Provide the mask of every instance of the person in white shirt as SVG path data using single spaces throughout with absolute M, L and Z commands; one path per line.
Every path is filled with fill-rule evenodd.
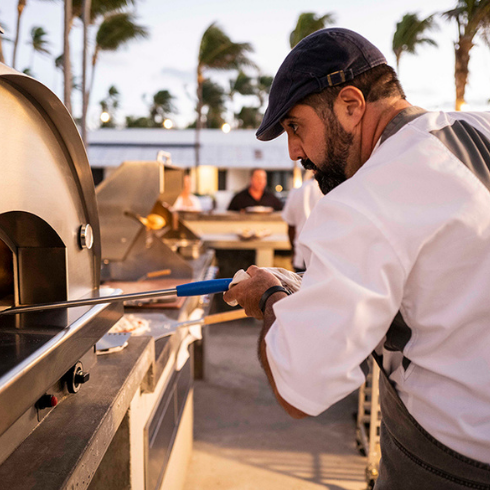
M 282 217 L 288 225 L 288 235 L 290 240 L 293 257 L 293 266 L 296 272 L 305 271 L 305 265 L 302 253 L 298 246 L 298 238 L 313 208 L 323 195 L 319 187 L 318 182 L 314 179 L 314 175 L 311 170 L 307 170 L 304 177 L 304 181 L 301 187 L 291 190 L 286 201 L 285 206 L 282 212 Z
M 256 137 L 267 141 L 287 132 L 291 160 L 301 159 L 304 167 L 313 169 L 325 197 L 314 208 L 298 240 L 307 267 L 300 290 L 291 295 L 271 273 L 252 265 L 247 271 L 251 277 L 233 286 L 225 295 L 225 301 L 237 300 L 251 316 L 264 320 L 259 343 L 260 358 L 279 403 L 294 417 L 317 415 L 360 386 L 365 378 L 365 361 L 371 351 L 382 368 L 380 389 L 381 411 L 381 461 L 375 490 L 460 490 L 466 488 L 490 489 L 490 276 L 490 114 L 428 112 L 409 104 L 394 72 L 378 49 L 357 33 L 339 27 L 318 31 L 304 39 L 292 50 L 279 69 L 270 92 L 269 105 Z
M 189 175 L 184 175 L 183 185 L 183 189 L 172 207 L 173 211 L 195 211 L 199 212 L 203 210 L 200 202 L 197 196 L 193 195 L 191 192 L 192 183 Z

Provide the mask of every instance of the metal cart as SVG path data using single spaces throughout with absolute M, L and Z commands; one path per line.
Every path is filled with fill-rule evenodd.
M 381 416 L 379 402 L 379 381 L 380 369 L 376 362 L 370 356 L 369 361 L 369 372 L 364 383 L 359 390 L 359 398 L 357 420 L 356 441 L 358 449 L 362 454 L 367 456 L 366 476 L 367 486 L 368 490 L 372 489 L 377 478 L 380 458 L 380 428 Z

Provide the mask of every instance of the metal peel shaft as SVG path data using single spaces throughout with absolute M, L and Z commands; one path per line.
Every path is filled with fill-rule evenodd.
M 102 297 L 90 298 L 78 300 L 72 300 L 26 306 L 13 307 L 0 312 L 0 315 L 11 315 L 19 313 L 25 313 L 43 311 L 64 308 L 83 306 L 90 306 L 100 304 L 106 304 L 116 302 L 135 300 L 148 299 L 173 295 L 177 295 L 177 288 L 162 290 L 157 290 L 141 293 L 124 294 Z

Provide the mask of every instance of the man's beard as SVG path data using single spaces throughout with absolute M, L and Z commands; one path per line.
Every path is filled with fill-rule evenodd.
M 318 182 L 320 189 L 324 195 L 348 179 L 345 172 L 347 162 L 353 142 L 353 135 L 344 129 L 332 111 L 328 111 L 325 115 L 326 119 L 325 130 L 325 145 L 323 161 L 316 165 L 308 159 L 300 160 L 305 169 L 315 170 L 315 178 Z

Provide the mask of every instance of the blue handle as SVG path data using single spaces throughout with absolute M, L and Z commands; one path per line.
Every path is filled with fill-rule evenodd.
M 227 278 L 223 279 L 218 279 L 202 281 L 180 285 L 176 287 L 177 292 L 177 296 L 181 297 L 184 296 L 197 296 L 227 291 L 232 278 Z

